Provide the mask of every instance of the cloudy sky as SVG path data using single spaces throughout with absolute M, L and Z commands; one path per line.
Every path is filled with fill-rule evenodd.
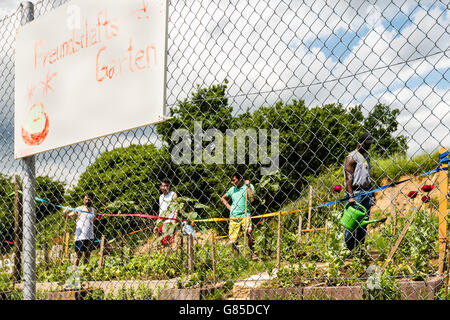
M 21 1 L 15 0 L 0 0 L 0 19 L 7 15 L 9 15 L 16 11 Z
M 366 113 L 377 103 L 384 103 L 400 110 L 398 134 L 408 135 L 409 156 L 434 151 L 440 146 L 450 146 L 449 122 L 450 79 L 450 29 L 449 1 L 372 1 L 277 0 L 176 0 L 169 8 L 169 45 L 167 89 L 168 107 L 189 96 L 197 84 L 207 86 L 228 79 L 230 100 L 236 112 L 265 105 L 270 105 L 280 100 L 303 99 L 308 107 L 337 101 L 348 107 L 361 103 Z M 95 147 L 102 151 L 121 144 L 156 142 L 150 127 L 38 156 L 45 165 L 40 167 L 41 173 L 60 172 L 57 177 L 73 181 L 96 156 L 90 150 Z M 0 0 L 0 16 L 13 13 L 21 2 L 14 0 Z M 80 159 L 73 155 L 79 152 L 91 152 L 88 158 Z M 55 1 L 42 0 L 47 6 Z M 10 49 L 0 55 L 11 55 Z

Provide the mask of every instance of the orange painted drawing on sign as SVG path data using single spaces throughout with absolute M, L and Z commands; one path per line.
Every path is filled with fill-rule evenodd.
M 45 96 L 48 94 L 48 90 L 54 91 L 52 87 L 50 85 L 50 81 L 58 74 L 55 72 L 50 75 L 50 74 L 48 71 L 46 78 L 46 79 L 47 80 L 39 82 L 43 85 L 43 92 Z
M 143 0 L 142 1 L 142 8 L 139 9 L 134 11 L 140 13 L 140 15 L 138 15 L 138 19 L 143 19 L 141 18 L 149 19 L 148 12 L 148 5 L 147 1 Z
M 24 142 L 28 145 L 33 146 L 40 145 L 44 141 L 48 134 L 49 130 L 49 119 L 47 115 L 44 111 L 44 107 L 42 103 L 38 103 L 33 105 L 30 109 L 24 124 L 21 129 L 21 135 Z
M 58 62 L 85 49 L 98 45 L 107 40 L 118 37 L 119 33 L 118 18 L 108 16 L 108 10 L 105 9 L 98 12 L 95 23 L 85 18 L 82 28 L 78 31 L 74 29 L 68 34 L 66 38 L 58 43 L 53 43 L 49 40 L 45 41 L 41 39 L 35 42 L 34 47 L 34 70 L 41 68 L 45 68 Z
M 37 85 L 33 85 L 35 86 L 28 87 L 27 95 L 28 101 L 29 102 L 30 102 L 33 96 L 34 92 L 35 88 L 36 90 Z
M 130 38 L 130 44 L 123 55 L 111 60 L 104 58 L 108 53 L 107 46 L 102 47 L 98 50 L 96 58 L 96 81 L 101 82 L 107 79 L 112 79 L 115 77 L 120 76 L 127 72 L 132 73 L 145 69 L 149 69 L 157 64 L 157 58 L 156 47 L 152 44 L 148 45 L 144 48 L 136 49 L 132 38 Z M 109 61 L 109 63 L 105 63 L 105 60 Z

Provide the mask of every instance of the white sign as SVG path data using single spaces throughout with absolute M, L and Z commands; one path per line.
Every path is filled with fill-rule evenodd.
M 119 132 L 132 129 L 162 121 L 165 114 L 165 81 L 167 37 L 167 0 L 73 0 L 48 14 L 26 24 L 19 30 L 16 41 L 15 84 L 15 159 Z

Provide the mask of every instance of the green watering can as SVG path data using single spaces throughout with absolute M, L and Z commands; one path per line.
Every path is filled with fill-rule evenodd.
M 365 207 L 358 203 L 347 203 L 344 208 L 343 216 L 340 220 L 340 224 L 350 231 L 354 231 L 358 226 L 363 227 L 369 224 L 386 221 L 387 218 L 384 218 L 376 220 L 367 220 L 368 218 L 366 215 L 367 211 Z

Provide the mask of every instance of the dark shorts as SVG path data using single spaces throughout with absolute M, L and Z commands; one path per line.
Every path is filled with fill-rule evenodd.
M 85 239 L 87 240 L 81 240 L 75 241 L 75 252 L 84 252 L 91 251 L 93 248 L 93 240 L 89 240 Z

